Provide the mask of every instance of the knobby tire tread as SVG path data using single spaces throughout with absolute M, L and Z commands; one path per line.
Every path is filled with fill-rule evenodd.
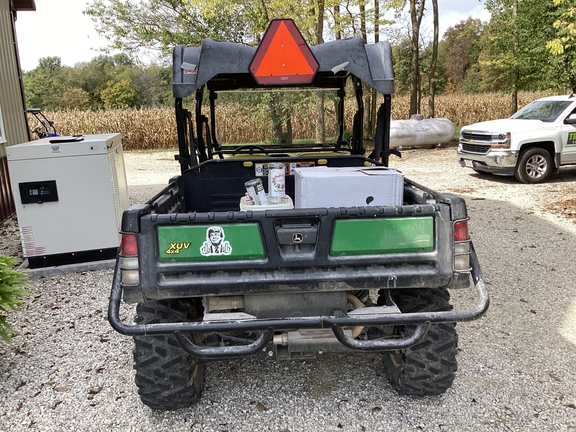
M 430 396 L 442 394 L 453 384 L 457 367 L 456 353 L 457 351 L 458 337 L 454 323 L 437 323 L 431 325 L 424 339 L 411 347 L 399 353 L 384 353 L 383 362 L 388 380 L 395 389 L 401 394 L 418 396 Z M 449 302 L 450 298 L 448 291 L 444 289 L 413 289 L 409 290 L 392 290 L 392 297 L 402 312 L 447 311 L 453 309 Z M 402 337 L 413 333 L 417 325 L 404 325 L 397 328 L 397 334 Z
M 203 389 L 205 365 L 183 350 L 172 335 L 154 335 L 152 336 L 137 336 L 133 338 L 135 343 L 133 352 L 136 372 L 135 380 L 141 400 L 145 404 L 154 410 L 174 410 L 191 406 L 198 402 Z M 183 301 L 155 301 L 137 305 L 136 323 L 141 324 L 147 324 L 163 322 L 184 322 L 196 318 L 194 310 L 189 304 Z

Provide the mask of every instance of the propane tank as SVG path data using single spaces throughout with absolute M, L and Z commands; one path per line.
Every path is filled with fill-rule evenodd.
M 439 144 L 448 142 L 453 139 L 455 131 L 455 126 L 448 118 L 417 119 L 423 116 L 414 115 L 410 120 L 392 120 L 390 127 L 390 148 L 405 146 L 414 146 Z

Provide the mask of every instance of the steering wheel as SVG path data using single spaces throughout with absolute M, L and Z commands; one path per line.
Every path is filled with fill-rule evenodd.
M 249 144 L 247 145 L 243 145 L 239 146 L 233 150 L 232 154 L 234 155 L 242 153 L 246 151 L 249 153 L 247 154 L 253 155 L 255 150 L 259 150 L 258 151 L 263 153 L 267 156 L 270 156 L 269 155 L 264 147 L 263 147 L 259 145 Z

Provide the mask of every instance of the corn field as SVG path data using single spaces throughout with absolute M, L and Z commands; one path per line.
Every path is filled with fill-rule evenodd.
M 117 132 L 121 134 L 124 150 L 145 150 L 172 149 L 177 147 L 175 117 L 173 108 L 148 108 L 141 109 L 90 111 L 67 110 L 46 112 L 47 117 L 53 121 L 58 132 L 62 135 L 96 134 Z M 481 121 L 508 117 L 510 113 L 510 96 L 498 94 L 451 94 L 437 96 L 435 103 L 435 117 L 449 119 L 458 127 Z M 231 104 L 223 104 L 217 107 L 217 138 L 220 143 L 248 143 L 267 142 L 271 135 L 270 122 L 255 116 L 240 115 L 237 108 Z M 316 113 L 314 104 L 294 106 L 292 117 L 293 139 L 314 139 Z M 394 95 L 392 99 L 392 119 L 408 119 L 410 101 L 408 96 Z M 332 102 L 326 100 L 325 109 L 326 132 L 328 137 L 337 136 L 337 127 Z M 346 103 L 346 129 L 350 131 L 355 110 L 355 101 L 349 99 Z M 544 95 L 539 93 L 520 93 L 518 101 L 519 108 Z M 428 99 L 422 99 L 422 114 L 428 118 Z M 31 128 L 37 126 L 35 119 L 29 118 Z

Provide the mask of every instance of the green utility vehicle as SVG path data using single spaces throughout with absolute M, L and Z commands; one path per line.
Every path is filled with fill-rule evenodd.
M 206 362 L 260 355 L 280 359 L 310 359 L 320 352 L 357 353 L 381 353 L 389 383 L 404 395 L 437 395 L 447 390 L 455 379 L 457 344 L 456 322 L 478 319 L 488 308 L 488 296 L 468 230 L 468 215 L 464 200 L 451 194 L 441 194 L 403 177 L 398 171 L 388 168 L 390 113 L 393 76 L 389 43 L 365 44 L 357 37 L 309 47 L 291 20 L 273 20 L 258 47 L 206 39 L 200 47 L 177 46 L 174 51 L 173 84 L 181 173 L 147 203 L 134 205 L 123 214 L 121 244 L 110 297 L 109 321 L 117 331 L 134 338 L 135 379 L 142 402 L 154 409 L 167 410 L 194 405 L 202 394 Z M 243 89 L 275 91 L 284 88 L 335 91 L 338 135 L 330 144 L 222 145 L 218 138 L 216 107 L 219 93 Z M 245 201 L 245 182 L 261 179 L 267 193 L 268 169 L 274 163 L 284 163 L 285 204 L 252 204 Z M 382 101 L 370 150 L 365 149 L 363 91 L 366 85 L 378 90 Z M 465 289 L 474 286 L 478 302 L 471 310 L 455 311 L 449 302 L 449 289 Z M 356 102 L 350 139 L 345 139 L 345 91 L 351 88 Z M 137 304 L 136 324 L 120 319 L 121 301 Z M 196 105 L 189 111 L 184 107 L 183 98 L 195 94 Z M 203 112 L 205 98 L 210 114 Z

